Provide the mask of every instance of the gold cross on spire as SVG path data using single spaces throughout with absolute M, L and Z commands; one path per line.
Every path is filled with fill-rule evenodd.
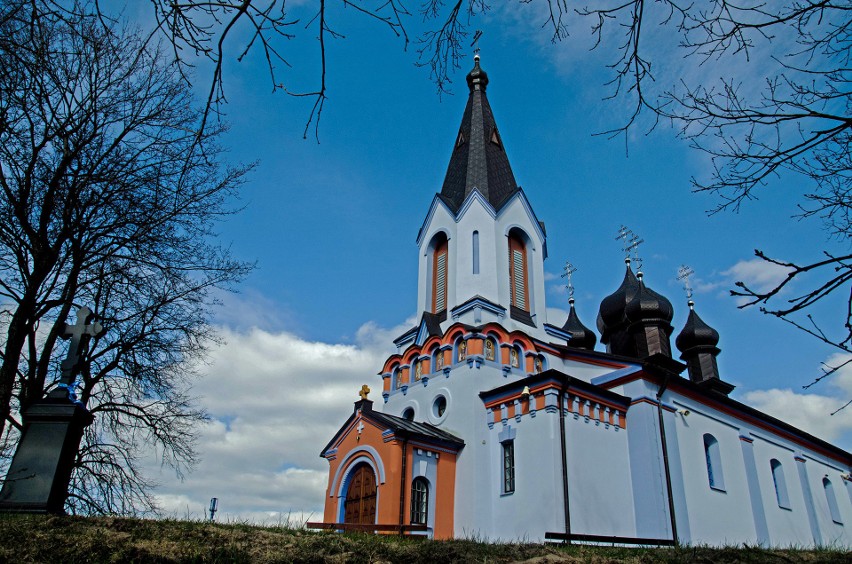
M 362 385 L 359 395 L 363 401 L 368 399 L 367 397 L 371 390 L 366 384 Z

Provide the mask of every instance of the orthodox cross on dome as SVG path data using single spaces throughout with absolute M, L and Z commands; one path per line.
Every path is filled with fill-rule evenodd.
M 566 261 L 564 268 L 563 267 L 564 273 L 560 276 L 567 279 L 567 283 L 566 287 L 568 291 L 569 295 L 569 303 L 573 301 L 574 297 L 574 287 L 572 283 L 572 275 L 578 271 L 578 268 L 573 265 L 570 261 Z
M 87 350 L 89 340 L 102 334 L 104 330 L 101 324 L 94 320 L 94 315 L 88 307 L 82 307 L 77 312 L 76 316 L 77 322 L 73 325 L 65 324 L 60 338 L 71 340 L 66 359 L 61 363 L 62 375 L 59 383 L 66 387 L 72 386 L 79 370 L 81 361 Z
M 478 55 L 480 51 L 480 48 L 478 44 L 479 40 L 483 34 L 483 30 L 476 30 L 474 34 L 473 40 L 470 47 L 474 47 L 474 55 Z
M 690 307 L 691 308 L 693 304 L 692 299 L 693 293 L 693 289 L 690 283 L 690 277 L 696 273 L 687 265 L 681 265 L 678 270 L 678 274 L 677 279 L 684 281 L 683 289 L 685 290 Z
M 638 254 L 638 247 L 645 241 L 625 226 L 623 224 L 619 229 L 619 230 L 615 240 L 622 239 L 622 249 L 625 254 L 625 260 L 630 262 L 630 255 L 633 251 L 633 260 L 636 264 L 637 269 L 641 269 L 642 261 Z
M 365 384 L 361 388 L 359 392 L 359 396 L 361 397 L 361 400 L 366 400 L 368 399 L 368 395 L 371 391 L 369 387 Z

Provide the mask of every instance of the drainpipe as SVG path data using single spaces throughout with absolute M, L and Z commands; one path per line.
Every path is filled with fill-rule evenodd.
M 401 474 L 400 485 L 401 483 L 400 500 L 399 515 L 400 535 L 404 535 L 404 525 L 405 503 L 406 484 L 407 450 L 407 439 L 403 439 L 402 444 L 402 455 Z
M 568 544 L 571 545 L 570 536 L 571 532 L 570 519 L 569 496 L 569 489 L 567 465 L 567 454 L 565 425 L 564 402 L 564 387 L 560 387 L 560 391 L 558 397 L 561 451 L 562 459 L 562 474 L 563 496 L 565 531 Z
M 664 422 L 662 404 L 662 397 L 668 386 L 670 375 L 665 373 L 662 386 L 659 389 L 656 395 L 661 444 L 663 457 L 667 493 L 673 541 L 678 545 L 678 539 L 676 523 L 675 509 L 674 505 L 667 445 Z

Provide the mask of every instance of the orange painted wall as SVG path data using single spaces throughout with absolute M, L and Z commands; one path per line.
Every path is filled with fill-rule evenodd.
M 363 419 L 364 427 L 359 436 L 357 429 L 362 419 L 357 416 L 337 445 L 337 457 L 329 462 L 329 478 L 325 499 L 323 521 L 328 522 L 338 522 L 338 503 L 337 492 L 348 470 L 355 462 L 355 457 L 346 461 L 346 466 L 341 473 L 337 484 L 332 483 L 337 471 L 347 454 L 359 446 L 370 446 L 378 452 L 385 470 L 385 480 L 382 484 L 380 476 L 376 475 L 378 488 L 377 522 L 381 524 L 396 524 L 399 520 L 399 506 L 401 463 L 401 450 L 400 443 L 396 441 L 384 442 L 379 429 L 367 419 Z M 378 461 L 373 460 L 375 467 L 379 467 Z M 368 458 L 373 459 L 368 453 L 362 453 Z M 330 490 L 335 486 L 335 491 Z
M 339 511 L 337 494 L 348 471 L 356 462 L 357 456 L 347 460 L 346 466 L 339 475 L 338 482 L 334 484 L 334 478 L 348 453 L 361 446 L 370 446 L 378 452 L 385 469 L 385 482 L 377 474 L 378 496 L 376 516 L 378 524 L 398 524 L 400 515 L 400 488 L 404 483 L 405 497 L 403 509 L 403 524 L 410 524 L 410 490 L 413 462 L 413 447 L 406 444 L 406 477 L 402 480 L 402 440 L 384 441 L 380 429 L 367 419 L 363 420 L 364 427 L 360 435 L 357 429 L 362 420 L 360 416 L 355 418 L 336 445 L 337 451 L 336 459 L 329 461 L 329 476 L 324 505 L 324 522 L 338 522 Z M 437 461 L 435 492 L 435 508 L 430 508 L 434 513 L 434 525 L 433 536 L 436 540 L 453 538 L 456 454 L 441 452 Z M 361 453 L 374 462 L 375 468 L 380 466 L 369 453 Z

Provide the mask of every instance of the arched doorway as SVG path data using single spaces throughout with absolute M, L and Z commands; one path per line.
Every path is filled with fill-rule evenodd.
M 356 465 L 352 471 L 346 493 L 345 502 L 344 523 L 363 524 L 374 524 L 376 519 L 377 488 L 376 475 L 368 464 L 362 462 Z

